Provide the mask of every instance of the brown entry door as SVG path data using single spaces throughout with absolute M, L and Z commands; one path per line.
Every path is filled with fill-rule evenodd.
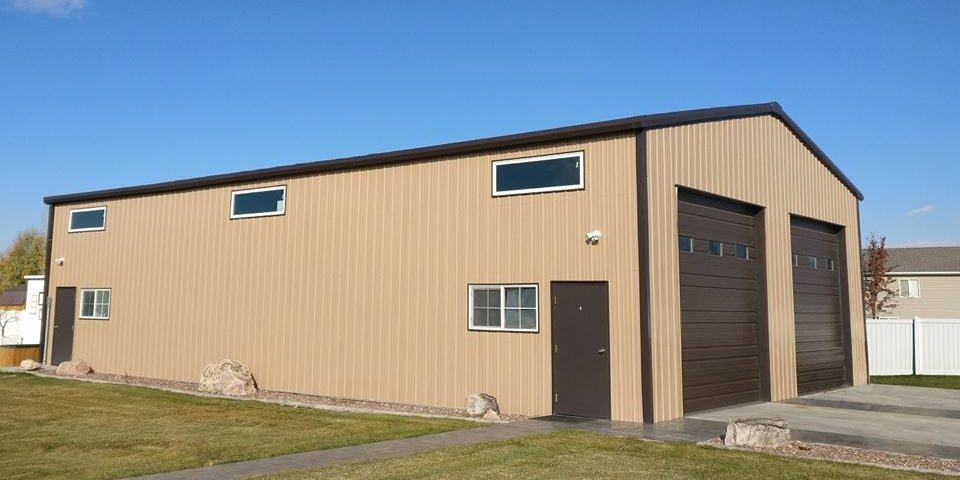
M 761 366 L 758 280 L 762 259 L 759 253 L 755 221 L 757 209 L 747 205 L 681 191 L 678 208 L 681 329 L 683 404 L 685 413 L 756 401 L 761 398 L 760 370 Z
M 609 346 L 608 288 L 605 282 L 574 283 L 570 282 L 556 282 L 551 285 L 552 301 L 553 369 L 554 415 L 609 419 L 611 414 Z
M 73 339 L 76 299 L 76 287 L 58 287 L 56 290 L 54 317 L 53 347 L 51 360 L 53 365 L 58 365 L 64 361 L 72 360 Z

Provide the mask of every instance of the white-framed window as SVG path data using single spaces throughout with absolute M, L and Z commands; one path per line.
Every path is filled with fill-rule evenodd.
M 108 320 L 110 314 L 111 290 L 107 288 L 98 288 L 94 289 L 81 289 L 80 294 L 80 314 L 79 318 L 85 319 Z
M 470 284 L 468 288 L 469 330 L 519 332 L 539 332 L 539 315 L 538 284 L 518 284 L 490 285 Z
M 68 233 L 72 233 L 94 231 L 101 231 L 105 229 L 106 217 L 106 205 L 97 207 L 78 209 L 73 209 L 69 211 L 69 218 Z
M 679 238 L 679 251 L 682 253 L 694 253 L 694 247 L 693 243 L 694 239 L 690 236 L 680 235 Z
M 712 256 L 723 256 L 723 244 L 721 241 L 713 240 L 708 240 L 708 254 Z
M 285 211 L 286 185 L 242 190 L 236 190 L 231 193 L 231 219 L 247 218 L 268 216 L 283 215 Z
M 919 280 L 915 278 L 910 279 L 898 279 L 898 284 L 899 290 L 898 295 L 899 297 L 916 298 L 920 298 Z
M 584 189 L 584 151 L 507 160 L 492 161 L 492 196 L 498 196 L 574 190 Z

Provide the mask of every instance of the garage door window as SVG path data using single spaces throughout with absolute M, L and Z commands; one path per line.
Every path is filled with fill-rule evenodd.
M 744 260 L 749 260 L 750 256 L 750 250 L 748 246 L 740 244 L 736 244 L 736 258 Z
M 538 290 L 537 285 L 469 285 L 469 330 L 532 332 L 538 331 Z
M 709 255 L 716 256 L 723 256 L 723 243 L 719 241 L 715 240 L 708 240 L 708 251 Z
M 681 253 L 693 253 L 694 250 L 693 245 L 693 238 L 688 236 L 681 235 L 679 238 L 679 249 Z

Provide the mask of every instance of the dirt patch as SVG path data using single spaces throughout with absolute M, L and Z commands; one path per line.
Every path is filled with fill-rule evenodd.
M 330 408 L 350 411 L 395 413 L 415 415 L 466 418 L 471 418 L 464 409 L 459 409 L 397 403 L 347 399 L 343 398 L 261 390 L 254 394 L 243 398 L 247 400 L 256 400 L 305 407 Z M 198 382 L 192 382 L 157 379 L 94 372 L 80 378 L 103 382 L 156 388 L 198 395 Z M 503 414 L 501 420 L 509 422 L 524 420 L 528 417 L 520 415 Z M 45 368 L 38 372 L 45 375 L 67 378 L 76 378 L 78 377 L 57 376 L 54 369 Z
M 777 447 L 755 448 L 733 447 L 724 447 L 720 438 L 701 443 L 716 447 L 759 452 L 777 455 L 863 464 L 867 464 L 909 470 L 960 474 L 960 461 L 926 456 L 906 454 L 833 445 L 795 441 L 791 441 L 784 445 Z

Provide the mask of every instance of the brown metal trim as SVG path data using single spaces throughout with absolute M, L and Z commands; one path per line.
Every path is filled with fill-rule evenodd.
M 857 198 L 863 200 L 863 195 L 836 165 L 784 111 L 777 102 L 703 109 L 638 116 L 620 119 L 447 144 L 329 160 L 303 163 L 137 186 L 44 197 L 46 204 L 61 204 L 186 190 L 242 182 L 304 175 L 337 170 L 353 169 L 380 165 L 428 160 L 439 157 L 481 152 L 485 151 L 638 130 L 669 127 L 704 122 L 770 115 L 784 123 L 806 146 Z
M 49 294 L 51 257 L 52 253 L 52 239 L 54 227 L 54 217 L 55 207 L 51 204 L 48 209 L 48 220 L 45 251 L 44 298 L 43 308 L 41 310 L 41 316 L 39 352 L 39 362 L 44 364 L 46 350 L 47 324 L 47 318 L 51 295 Z
M 641 400 L 643 420 L 646 423 L 654 423 L 653 388 L 653 368 L 652 341 L 650 319 L 650 278 L 649 255 L 649 236 L 650 222 L 647 214 L 648 206 L 647 169 L 648 165 L 646 135 L 646 130 L 638 130 L 636 137 L 637 202 L 638 242 L 639 278 L 640 324 L 641 374 Z

